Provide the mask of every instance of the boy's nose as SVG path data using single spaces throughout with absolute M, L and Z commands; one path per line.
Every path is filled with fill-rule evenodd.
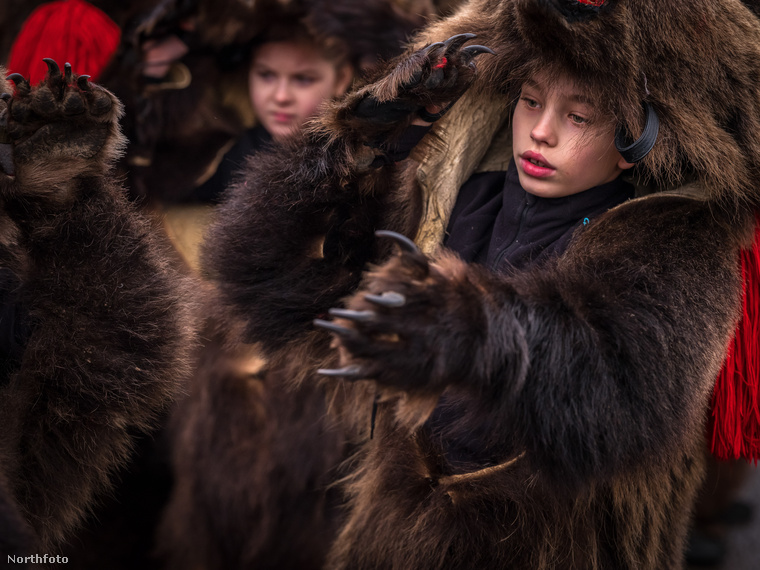
M 536 142 L 543 143 L 552 146 L 556 144 L 556 132 L 554 128 L 552 118 L 549 113 L 542 113 L 537 120 L 531 131 L 531 138 Z

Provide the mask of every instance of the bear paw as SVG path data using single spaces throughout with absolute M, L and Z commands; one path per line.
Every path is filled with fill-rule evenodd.
M 34 87 L 21 74 L 12 74 L 7 78 L 16 84 L 15 95 L 5 93 L 0 96 L 7 106 L 0 116 L 0 128 L 3 140 L 11 145 L 13 166 L 11 174 L 15 174 L 22 192 L 36 193 L 43 186 L 55 185 L 52 180 L 70 180 L 81 175 L 99 175 L 109 168 L 125 145 L 117 123 L 124 107 L 110 92 L 88 81 L 89 75 L 73 75 L 70 64 L 66 63 L 63 73 L 54 60 L 44 59 L 49 68 L 46 77 Z
M 437 42 L 415 52 L 398 62 L 391 72 L 378 82 L 367 86 L 364 95 L 355 108 L 356 117 L 373 123 L 397 123 L 415 115 L 419 115 L 426 119 L 434 118 L 424 111 L 425 107 L 447 107 L 464 93 L 473 82 L 476 74 L 475 57 L 481 53 L 495 53 L 485 46 L 476 45 L 462 46 L 465 42 L 476 37 L 474 33 L 457 34 L 444 42 Z
M 363 289 L 348 300 L 346 309 L 331 309 L 330 314 L 336 321 L 316 320 L 314 325 L 332 332 L 341 356 L 341 369 L 320 369 L 321 374 L 355 380 L 372 379 L 383 385 L 410 391 L 430 390 L 439 391 L 451 384 L 466 383 L 474 371 L 473 361 L 477 361 L 476 353 L 486 331 L 481 294 L 468 278 L 466 264 L 452 255 L 445 255 L 430 263 L 410 240 L 393 232 L 377 232 L 381 236 L 395 238 L 401 247 L 401 253 L 369 273 Z

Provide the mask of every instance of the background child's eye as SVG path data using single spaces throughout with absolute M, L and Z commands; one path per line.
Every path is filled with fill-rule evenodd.
M 538 106 L 538 105 L 537 101 L 529 97 L 522 96 L 521 99 L 525 104 L 526 106 L 530 108 L 534 108 Z
M 294 80 L 298 85 L 303 86 L 307 86 L 311 85 L 316 81 L 316 77 L 305 75 L 295 75 Z
M 260 70 L 256 72 L 256 74 L 261 80 L 266 81 L 272 80 L 275 78 L 275 74 L 273 71 L 269 70 Z

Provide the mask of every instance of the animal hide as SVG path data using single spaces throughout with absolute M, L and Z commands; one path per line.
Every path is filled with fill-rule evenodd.
M 128 205 L 123 188 L 113 180 L 113 164 L 125 145 L 117 123 L 123 107 L 109 92 L 51 63 L 48 77 L 35 88 L 16 75 L 15 86 L 1 79 L 0 92 L 16 94 L 0 103 L 0 124 L 5 141 L 1 152 L 11 159 L 0 173 L 0 267 L 2 271 L 3 333 L 3 370 L 0 399 L 0 554 L 26 555 L 49 552 L 69 536 L 100 495 L 111 488 L 112 476 L 128 459 L 136 433 L 150 431 L 158 414 L 169 406 L 178 382 L 188 371 L 188 355 L 193 336 L 183 297 L 183 282 L 170 267 L 151 226 Z

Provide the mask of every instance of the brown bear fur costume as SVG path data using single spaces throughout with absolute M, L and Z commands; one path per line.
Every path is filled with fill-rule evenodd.
M 334 410 L 348 423 L 369 425 L 372 395 L 378 392 L 377 426 L 355 461 L 345 524 L 330 553 L 327 568 L 631 568 L 680 568 L 691 507 L 704 467 L 704 430 L 710 394 L 736 324 L 741 294 L 738 251 L 749 244 L 760 195 L 760 21 L 738 0 L 576 2 L 572 0 L 472 0 L 451 17 L 429 26 L 408 54 L 326 112 L 299 145 L 251 163 L 244 183 L 235 188 L 207 242 L 206 263 L 214 272 L 227 305 L 246 318 L 246 337 L 259 345 L 284 381 L 324 385 L 315 369 L 347 366 L 342 375 L 373 380 L 334 385 Z M 458 187 L 475 171 L 505 167 L 512 153 L 502 131 L 522 81 L 538 70 L 567 72 L 583 81 L 598 104 L 632 134 L 643 130 L 642 100 L 654 106 L 662 122 L 656 146 L 638 166 L 638 174 L 654 191 L 690 186 L 629 201 L 582 228 L 560 258 L 509 276 L 498 275 L 439 249 Z M 470 87 L 415 150 L 414 160 L 376 167 L 384 141 L 393 141 L 422 106 L 454 100 Z M 473 78 L 470 54 L 450 44 L 445 74 L 433 70 L 443 49 L 412 51 L 467 31 L 498 54 L 478 56 L 478 75 Z M 392 245 L 373 236 L 381 228 L 412 236 L 430 258 L 410 251 L 389 257 Z M 332 339 L 311 322 L 344 301 L 349 310 Z M 354 389 L 368 394 L 364 405 L 338 406 Z M 473 451 L 464 461 L 447 455 L 454 445 Z M 447 422 L 425 421 L 437 405 Z M 393 292 L 402 296 L 364 297 Z
M 110 488 L 114 472 L 126 462 L 137 434 L 153 428 L 156 416 L 166 409 L 187 370 L 192 331 L 183 299 L 182 281 L 169 266 L 152 228 L 128 203 L 123 188 L 113 180 L 113 166 L 125 143 L 117 125 L 123 106 L 107 91 L 51 63 L 47 78 L 33 89 L 17 75 L 14 95 L 0 101 L 0 292 L 2 300 L 2 377 L 0 378 L 0 555 L 53 554 L 91 508 L 97 497 Z M 14 85 L 0 78 L 0 93 L 14 93 Z
M 205 346 L 189 387 L 189 395 L 180 401 L 170 421 L 174 486 L 156 542 L 166 568 L 179 569 L 192 567 L 236 569 L 263 568 L 305 570 L 321 568 L 338 528 L 340 506 L 343 501 L 338 489 L 328 487 L 340 476 L 339 467 L 349 452 L 345 430 L 335 428 L 328 417 L 324 391 L 319 386 L 306 384 L 296 390 L 281 371 L 269 369 L 256 348 L 239 343 L 230 346 L 230 332 L 221 333 L 210 328 L 204 331 Z

